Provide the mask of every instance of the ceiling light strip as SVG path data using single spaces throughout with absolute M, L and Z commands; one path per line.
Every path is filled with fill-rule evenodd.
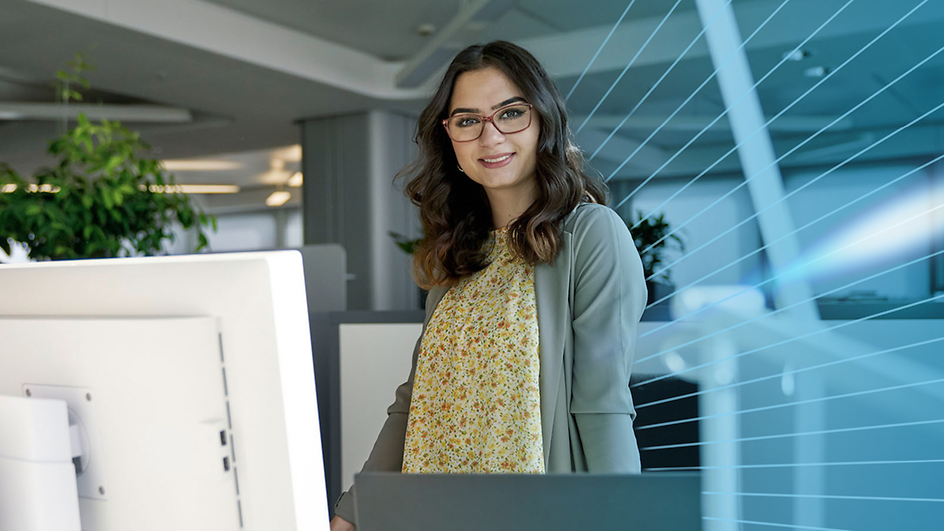
M 266 205 L 272 207 L 278 207 L 284 205 L 291 197 L 291 192 L 283 191 L 279 190 L 272 193 L 266 200 Z
M 176 193 L 189 194 L 228 194 L 239 193 L 241 189 L 238 185 L 211 185 L 189 184 L 163 185 L 151 184 L 146 187 L 142 184 L 139 189 L 150 191 L 152 193 L 163 193 L 172 194 Z
M 243 164 L 237 161 L 225 160 L 193 159 L 179 159 L 175 160 L 165 160 L 161 161 L 165 169 L 169 171 L 220 171 L 237 170 L 243 168 Z

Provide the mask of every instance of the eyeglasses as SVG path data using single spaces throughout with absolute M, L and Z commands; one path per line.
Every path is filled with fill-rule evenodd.
M 491 122 L 501 134 L 512 134 L 520 132 L 528 128 L 532 119 L 531 104 L 520 102 L 501 107 L 489 116 L 470 113 L 457 114 L 441 121 L 451 139 L 456 142 L 467 142 L 476 140 L 482 135 L 486 122 Z

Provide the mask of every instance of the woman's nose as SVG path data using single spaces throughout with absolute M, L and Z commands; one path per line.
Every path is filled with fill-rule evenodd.
M 504 134 L 500 132 L 494 122 L 489 121 L 484 124 L 483 131 L 479 139 L 481 145 L 485 147 L 493 146 L 501 143 L 504 139 Z

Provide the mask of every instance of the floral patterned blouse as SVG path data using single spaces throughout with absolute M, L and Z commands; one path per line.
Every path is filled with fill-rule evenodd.
M 418 357 L 406 434 L 402 469 L 403 473 L 544 473 L 539 384 L 539 340 L 532 267 L 515 260 L 506 244 L 506 229 L 491 231 L 490 263 L 484 270 L 463 279 L 446 293 L 428 323 Z

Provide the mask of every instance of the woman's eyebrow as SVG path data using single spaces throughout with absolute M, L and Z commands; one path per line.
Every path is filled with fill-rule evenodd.
M 476 114 L 480 113 L 480 109 L 466 108 L 455 108 L 449 116 L 453 116 L 457 114 L 465 114 L 467 113 L 472 114 Z
M 504 101 L 493 106 L 491 110 L 496 110 L 504 106 L 517 102 L 525 102 L 526 100 L 522 97 L 513 97 Z M 478 108 L 455 108 L 450 114 L 451 117 L 457 114 L 464 114 L 468 113 L 473 114 L 477 114 L 481 112 Z
M 512 97 L 492 107 L 492 110 L 496 110 L 504 106 L 517 102 L 525 102 L 526 100 L 522 97 Z

